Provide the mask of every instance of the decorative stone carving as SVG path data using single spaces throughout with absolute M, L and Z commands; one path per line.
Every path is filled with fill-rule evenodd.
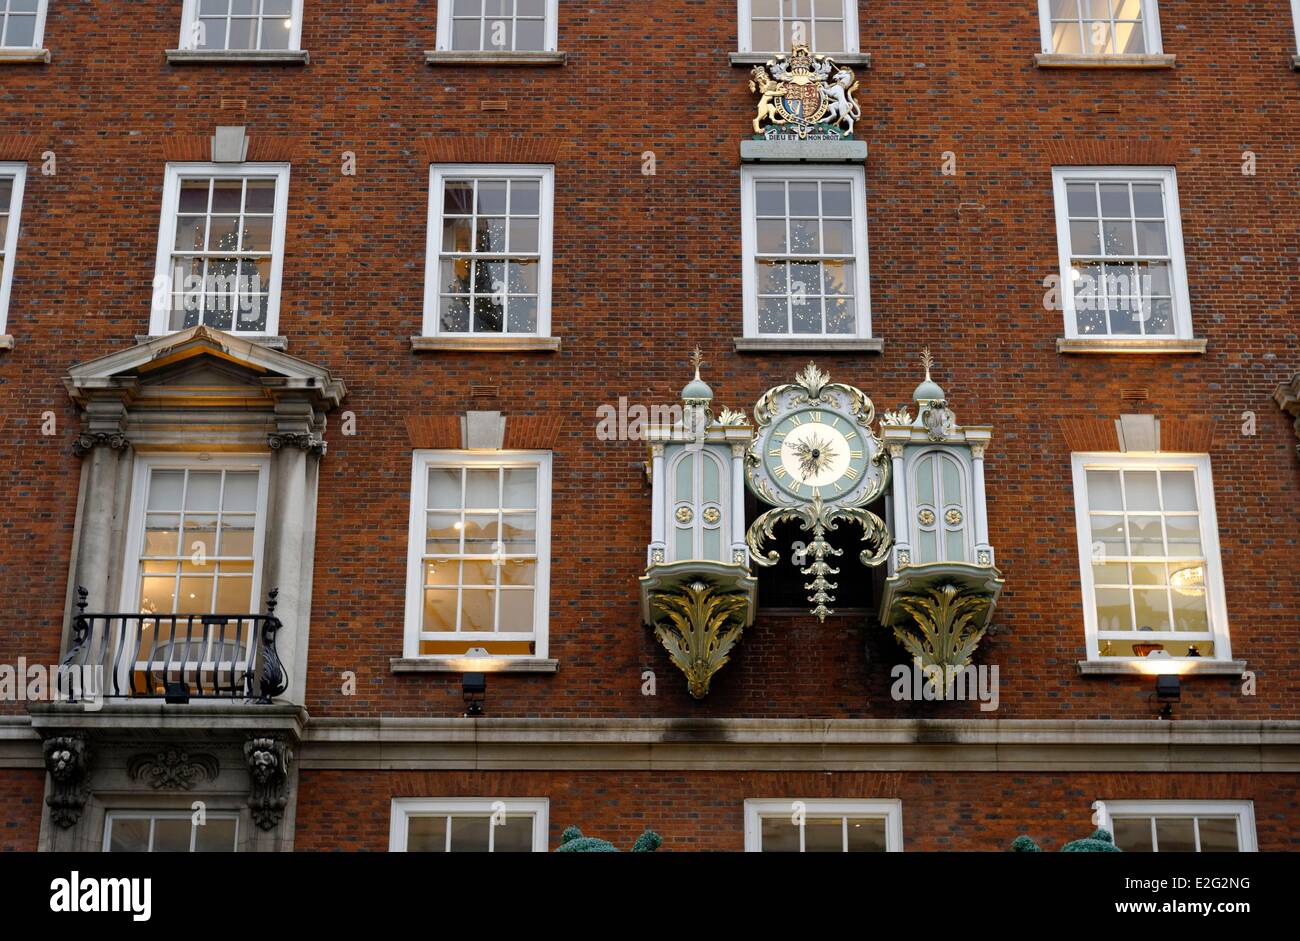
M 129 440 L 122 433 L 96 432 L 82 432 L 74 444 L 74 453 L 78 456 L 84 456 L 96 447 L 106 446 L 113 450 L 122 450 L 129 446 Z
M 288 803 L 288 783 L 289 767 L 293 758 L 292 750 L 287 743 L 273 737 L 256 737 L 248 740 L 244 746 L 244 754 L 249 769 L 251 788 L 248 802 L 254 822 L 263 830 L 271 830 L 278 826 L 282 820 Z
M 654 626 L 655 635 L 668 652 L 671 660 L 686 676 L 690 695 L 696 699 L 703 699 L 708 693 L 712 677 L 729 661 L 731 652 L 741 638 L 748 599 L 742 593 L 721 591 L 705 582 L 698 581 L 682 587 L 679 591 L 657 593 L 652 597 L 656 609 L 664 615 Z
M 322 439 L 311 433 L 299 432 L 291 432 L 289 433 L 274 433 L 268 434 L 267 441 L 269 447 L 273 450 L 279 450 L 285 448 L 295 448 L 306 451 L 318 457 L 325 455 L 327 448 L 327 443 Z
M 971 663 L 971 657 L 987 630 L 987 622 L 982 622 L 977 615 L 990 606 L 990 597 L 950 584 L 946 584 L 920 592 L 901 595 L 897 603 L 912 616 L 913 624 L 896 624 L 893 629 L 896 638 L 909 654 L 924 666 L 963 668 Z
M 190 753 L 181 745 L 166 745 L 156 752 L 136 755 L 128 761 L 128 773 L 135 780 L 147 783 L 156 790 L 191 790 L 198 784 L 215 781 L 219 772 L 219 764 L 215 756 L 205 753 Z
M 53 783 L 52 792 L 45 800 L 50 809 L 52 822 L 66 830 L 77 823 L 90 795 L 87 779 L 91 760 L 91 754 L 87 740 L 82 732 L 48 738 L 43 745 L 44 763 Z

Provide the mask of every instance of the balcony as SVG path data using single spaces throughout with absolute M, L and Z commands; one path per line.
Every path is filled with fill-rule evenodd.
M 287 690 L 287 678 L 276 649 L 276 636 L 282 624 L 274 614 L 278 589 L 269 592 L 266 614 L 218 614 L 87 613 L 87 589 L 78 587 L 78 613 L 73 616 L 73 639 L 58 678 L 57 701 L 71 704 L 94 697 L 109 699 L 162 699 L 168 703 L 188 703 L 191 699 L 252 701 L 267 705 Z

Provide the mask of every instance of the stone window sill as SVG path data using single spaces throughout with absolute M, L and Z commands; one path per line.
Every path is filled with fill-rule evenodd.
M 13 335 L 0 334 L 0 350 L 9 349 L 13 349 L 15 341 Z
M 415 336 L 410 339 L 413 352 L 432 351 L 481 352 L 536 352 L 540 353 L 557 352 L 561 349 L 562 338 L 524 336 L 512 337 L 459 336 Z
M 1107 676 L 1120 675 L 1156 675 L 1159 670 L 1153 668 L 1157 664 L 1174 664 L 1178 668 L 1167 671 L 1182 676 L 1197 675 L 1240 676 L 1247 670 L 1247 662 L 1243 660 L 1171 659 L 1167 660 L 1146 658 L 1123 659 L 1116 658 L 1104 660 L 1082 660 L 1077 662 L 1078 674 Z
M 1057 352 L 1064 354 L 1124 354 L 1147 355 L 1180 354 L 1205 354 L 1207 347 L 1207 341 L 1203 339 L 1155 339 L 1143 338 L 1121 339 L 1085 338 L 1057 338 Z
M 1291 68 L 1294 70 L 1300 71 L 1300 55 L 1292 56 L 1291 63 Z
M 486 65 L 506 67 L 515 66 L 562 66 L 567 64 L 567 53 L 560 51 L 494 51 L 426 50 L 424 56 L 426 65 Z
M 165 52 L 167 62 L 178 65 L 193 64 L 263 64 L 306 65 L 309 61 L 309 54 L 307 50 L 204 50 L 170 49 Z
M 734 349 L 738 352 L 761 353 L 776 352 L 813 353 L 855 352 L 864 353 L 883 353 L 883 340 L 878 338 L 768 337 L 737 337 L 733 339 Z
M 0 64 L 44 64 L 51 62 L 51 54 L 49 50 L 44 48 L 9 48 L 0 50 Z
M 730 64 L 734 66 L 745 66 L 762 65 L 781 53 L 773 52 L 768 53 L 758 52 L 731 52 L 729 56 Z M 825 53 L 839 65 L 869 69 L 871 65 L 871 53 Z
M 496 658 L 473 659 L 464 657 L 453 658 L 437 657 L 421 657 L 417 658 L 390 658 L 391 671 L 396 674 L 421 673 L 448 673 L 457 674 L 474 672 L 497 673 L 553 674 L 558 671 L 559 659 L 525 658 L 516 659 Z
M 277 350 L 287 350 L 287 338 L 283 336 L 262 335 L 230 334 L 236 338 Z M 137 344 L 143 344 L 155 340 L 160 339 L 173 334 L 165 334 L 161 335 L 139 335 L 135 337 Z
M 1176 63 L 1176 56 L 1172 54 L 1124 54 L 1108 55 L 1037 54 L 1034 59 L 1038 68 L 1089 69 L 1173 69 Z

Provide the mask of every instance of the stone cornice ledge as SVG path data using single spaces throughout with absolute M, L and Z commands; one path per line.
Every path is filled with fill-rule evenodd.
M 567 53 L 562 51 L 477 51 L 425 50 L 424 55 L 425 63 L 429 65 L 485 65 L 505 67 L 516 66 L 564 66 L 567 62 Z
M 11 349 L 14 347 L 15 341 L 13 335 L 4 334 L 0 334 L 0 350 Z
M 805 338 L 789 337 L 733 337 L 734 349 L 738 352 L 763 353 L 776 352 L 815 353 L 851 352 L 866 353 L 883 353 L 883 339 L 875 338 L 834 338 L 812 337 Z
M 0 64 L 44 64 L 51 62 L 51 52 L 45 48 L 33 48 L 31 49 L 0 49 Z
M 977 719 L 867 720 L 657 719 L 597 720 L 567 719 L 319 718 L 310 722 L 301 752 L 303 768 L 376 768 L 392 770 L 611 769 L 644 770 L 997 771 L 1300 772 L 1300 722 L 1110 720 L 981 720 Z
M 1292 56 L 1291 63 L 1291 68 L 1294 70 L 1300 71 L 1300 55 Z
M 448 336 L 415 336 L 410 338 L 412 350 L 417 352 L 442 351 L 469 352 L 535 352 L 540 353 L 557 352 L 561 349 L 562 341 L 560 337 L 542 337 L 522 336 L 518 337 Z
M 1035 64 L 1041 68 L 1093 69 L 1170 69 L 1176 66 L 1176 56 L 1172 54 L 1123 54 L 1094 56 L 1063 54 L 1035 54 Z
M 1057 338 L 1057 349 L 1060 354 L 1127 354 L 1150 355 L 1183 354 L 1205 354 L 1208 342 L 1204 339 L 1151 339 L 1139 337 L 1131 339 L 1072 338 Z
M 165 51 L 166 62 L 177 65 L 196 64 L 254 64 L 305 65 L 309 63 L 309 50 L 215 50 L 169 49 Z
M 192 738 L 217 739 L 255 732 L 281 732 L 301 741 L 308 717 L 304 707 L 287 703 L 264 705 L 236 701 L 194 700 L 184 705 L 170 705 L 158 700 L 124 701 L 105 702 L 99 711 L 91 711 L 79 705 L 63 703 L 34 703 L 29 706 L 31 728 L 40 735 L 58 731 L 85 731 L 92 734 L 111 735 L 114 739 L 156 738 L 160 735 L 181 736 Z
M 774 52 L 768 53 L 760 52 L 730 52 L 729 61 L 732 66 L 744 66 L 763 65 L 782 53 Z M 825 54 L 838 65 L 869 69 L 871 65 L 871 53 L 838 53 L 830 52 Z

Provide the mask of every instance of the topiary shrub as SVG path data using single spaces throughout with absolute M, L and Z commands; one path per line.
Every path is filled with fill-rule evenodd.
M 563 830 L 560 846 L 554 852 L 620 852 L 613 844 L 603 839 L 583 836 L 580 829 L 574 825 Z M 646 829 L 632 846 L 632 852 L 655 852 L 662 844 L 662 838 L 652 830 Z
M 1122 852 L 1119 847 L 1115 846 L 1112 835 L 1104 829 L 1099 829 L 1086 838 L 1073 841 L 1066 844 L 1061 848 L 1060 852 Z M 1041 847 L 1030 837 L 1023 835 L 1016 838 L 1009 847 L 1012 852 L 1042 852 Z

